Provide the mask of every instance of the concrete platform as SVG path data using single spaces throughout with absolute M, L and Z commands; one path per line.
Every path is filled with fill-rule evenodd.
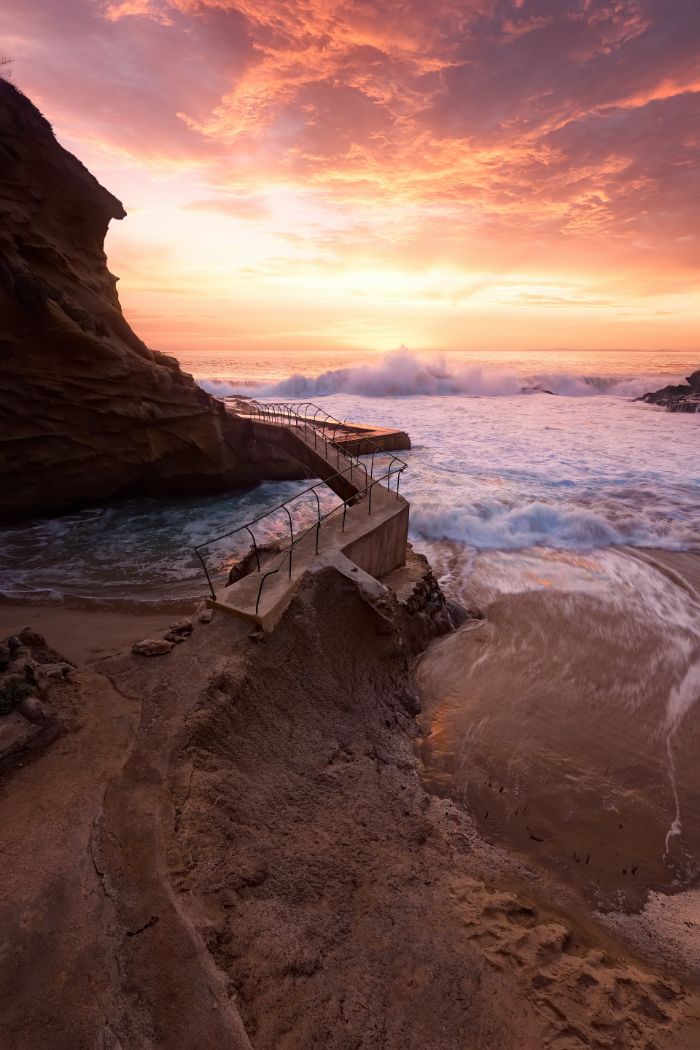
M 334 433 L 354 455 L 368 455 L 377 447 L 386 451 L 410 450 L 411 446 L 410 436 L 403 430 L 347 421 L 333 425 L 323 426 L 319 420 L 309 415 L 299 415 L 297 419 L 303 423 L 316 424 L 320 429 L 325 431 L 330 439 Z M 227 410 L 240 417 L 252 418 L 247 400 L 241 397 L 231 397 L 224 400 Z
M 290 563 L 288 552 L 261 555 L 261 572 L 253 572 L 218 592 L 213 606 L 252 623 L 266 631 L 272 630 L 283 613 L 305 573 L 318 557 L 335 552 L 341 553 L 360 569 L 374 578 L 383 576 L 405 560 L 409 512 L 407 501 L 377 484 L 372 491 L 371 514 L 368 494 L 359 497 L 355 504 L 346 508 L 344 516 L 342 506 L 322 522 L 318 535 L 318 555 L 316 549 L 317 531 L 315 526 L 294 546 Z
M 334 434 L 347 450 L 355 455 L 370 455 L 375 447 L 387 452 L 410 450 L 411 446 L 411 441 L 408 433 L 402 430 L 382 427 L 345 421 L 342 425 L 322 427 L 329 437 Z

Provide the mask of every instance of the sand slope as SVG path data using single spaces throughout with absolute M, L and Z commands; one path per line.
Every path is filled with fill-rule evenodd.
M 611 935 L 597 934 L 512 887 L 538 886 L 537 875 L 483 842 L 464 810 L 425 791 L 413 751 L 416 702 L 410 674 L 410 625 L 389 601 L 374 609 L 350 582 L 325 569 L 302 588 L 275 635 L 251 642 L 244 626 L 220 616 L 159 662 L 121 654 L 81 673 L 59 706 L 74 712 L 59 745 L 4 779 L 0 799 L 0 850 L 13 858 L 3 921 L 7 992 L 0 1013 L 3 1044 L 15 1050 L 85 1046 L 303 1050 L 359 1047 L 431 1050 L 607 1046 L 689 1049 L 697 1044 L 697 999 L 685 989 L 629 958 Z M 46 834 L 23 834 L 44 820 Z

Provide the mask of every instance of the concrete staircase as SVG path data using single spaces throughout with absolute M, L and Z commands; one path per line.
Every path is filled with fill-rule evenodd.
M 291 500 L 235 531 L 247 530 L 254 542 L 255 570 L 215 592 L 210 580 L 212 606 L 269 631 L 276 625 L 307 570 L 319 559 L 340 554 L 361 571 L 377 579 L 405 563 L 410 504 L 400 494 L 400 477 L 407 464 L 379 443 L 384 432 L 388 444 L 403 432 L 385 431 L 325 419 L 322 424 L 307 414 L 298 414 L 290 406 L 258 407 L 251 416 L 252 438 L 277 445 L 304 465 L 312 477 L 318 477 L 340 497 L 340 505 L 323 515 L 317 499 L 317 520 L 301 534 L 294 535 Z M 286 508 L 291 528 L 287 546 L 281 550 L 258 550 L 254 530 L 259 520 Z M 318 482 L 293 499 L 318 489 Z M 201 544 L 197 552 L 204 563 Z M 364 458 L 351 449 L 357 448 Z M 407 434 L 401 436 L 409 444 Z

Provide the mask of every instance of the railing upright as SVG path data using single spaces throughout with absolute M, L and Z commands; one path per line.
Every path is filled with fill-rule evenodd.
M 373 488 L 386 479 L 387 493 L 392 492 L 392 476 L 396 474 L 396 498 L 399 498 L 401 475 L 407 464 L 397 456 L 387 453 L 391 457 L 387 472 L 379 477 L 374 477 L 375 457 L 378 452 L 386 452 L 370 439 L 360 435 L 357 455 L 347 449 L 352 436 L 347 433 L 343 440 L 337 438 L 338 429 L 345 427 L 345 421 L 341 422 L 312 402 L 270 402 L 263 404 L 252 398 L 246 408 L 252 418 L 292 427 L 303 426 L 304 439 L 309 441 L 309 426 L 314 436 L 314 448 L 317 449 L 319 435 L 323 441 L 325 458 L 329 460 L 328 445 L 336 449 L 336 467 L 340 466 L 341 455 L 348 461 L 344 467 L 328 477 L 238 528 L 206 541 L 194 548 L 207 580 L 212 599 L 216 601 L 216 594 L 210 572 L 202 552 L 208 545 L 246 530 L 251 539 L 258 574 L 262 573 L 259 547 L 251 527 L 278 510 L 284 510 L 288 519 L 290 531 L 290 545 L 278 567 L 262 574 L 256 602 L 257 614 L 266 579 L 279 571 L 286 559 L 289 579 L 292 574 L 293 554 L 296 547 L 311 531 L 315 529 L 315 552 L 319 554 L 321 527 L 324 521 L 343 506 L 341 532 L 345 531 L 348 508 L 362 497 L 367 497 L 367 514 L 371 517 Z M 364 470 L 364 487 L 327 513 L 322 515 L 318 488 L 322 483 L 327 484 L 335 478 L 349 475 L 352 482 L 354 471 L 360 467 Z M 288 505 L 308 492 L 312 492 L 316 501 L 316 522 L 295 538 L 293 518 Z M 365 462 L 361 459 L 362 449 L 368 445 L 372 446 L 369 473 Z M 324 418 L 320 423 L 318 417 L 322 412 Z

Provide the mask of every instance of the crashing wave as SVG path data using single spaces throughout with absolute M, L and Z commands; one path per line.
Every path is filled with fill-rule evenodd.
M 615 545 L 650 546 L 662 545 L 670 549 L 684 547 L 684 536 L 671 534 L 641 512 L 631 527 L 630 521 L 614 523 L 602 513 L 580 507 L 551 504 L 536 500 L 517 506 L 511 506 L 498 500 L 482 500 L 461 506 L 446 502 L 418 503 L 412 507 L 411 525 L 413 533 L 422 539 L 458 541 L 480 550 L 514 550 L 540 546 L 558 549 L 587 550 Z
M 199 385 L 208 392 L 221 398 L 238 394 L 291 399 L 310 398 L 340 393 L 373 397 L 441 396 L 448 395 L 491 397 L 538 393 L 577 397 L 599 395 L 634 397 L 644 392 L 655 379 L 648 376 L 625 377 L 605 375 L 575 375 L 564 371 L 521 376 L 512 367 L 452 362 L 447 355 L 419 355 L 403 347 L 378 359 L 324 372 L 316 376 L 294 374 L 279 382 L 251 387 L 250 382 L 211 378 L 199 379 Z

